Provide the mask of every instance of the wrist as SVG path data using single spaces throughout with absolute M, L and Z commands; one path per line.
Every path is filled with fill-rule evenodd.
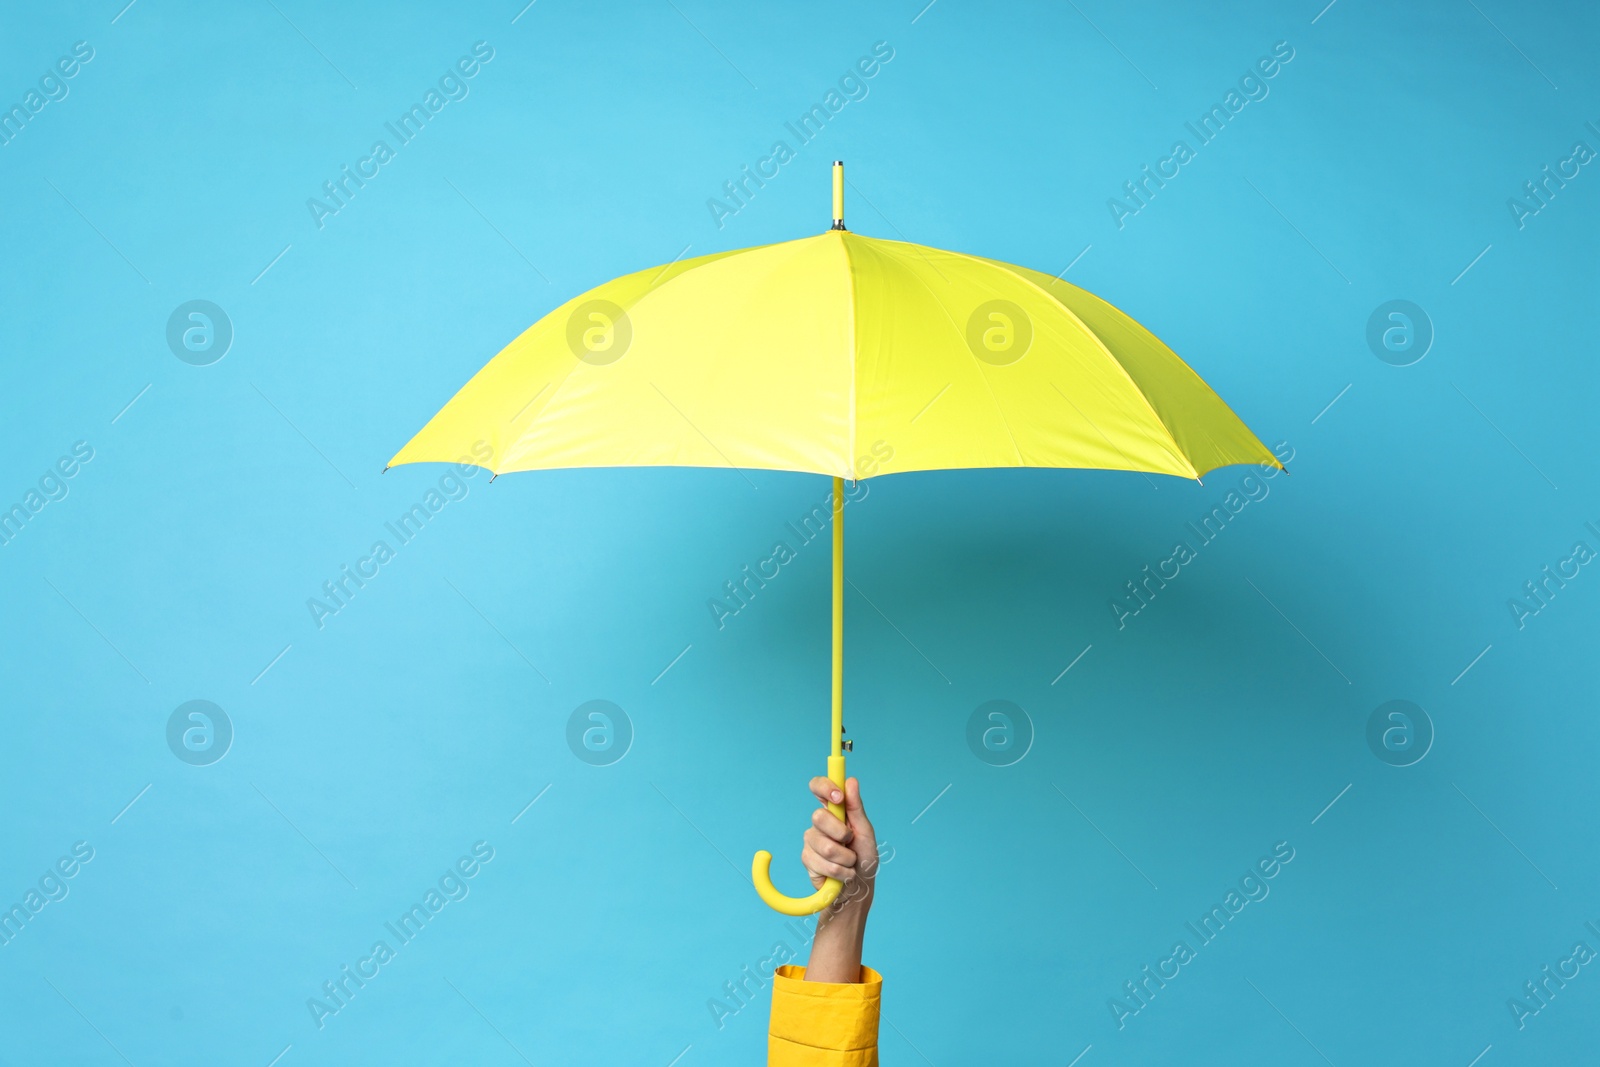
M 827 933 L 835 937 L 848 933 L 852 933 L 859 937 L 864 930 L 871 904 L 870 894 L 863 898 L 838 902 L 824 909 L 817 916 L 816 935 L 820 937 Z
M 867 893 L 847 899 L 843 898 L 818 914 L 805 977 L 807 981 L 846 984 L 859 982 L 864 933 L 871 894 Z

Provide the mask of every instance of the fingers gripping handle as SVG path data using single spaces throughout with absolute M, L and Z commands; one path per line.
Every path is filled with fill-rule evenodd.
M 842 882 L 828 877 L 820 889 L 806 897 L 788 897 L 774 887 L 770 875 L 771 853 L 763 850 L 756 853 L 753 860 L 751 878 L 758 894 L 767 905 L 779 913 L 791 916 L 809 915 L 825 909 L 837 898 L 842 888 Z M 839 755 L 828 758 L 828 776 L 843 794 L 845 786 L 845 756 Z M 845 820 L 845 810 L 842 805 L 827 803 L 827 808 L 837 818 Z

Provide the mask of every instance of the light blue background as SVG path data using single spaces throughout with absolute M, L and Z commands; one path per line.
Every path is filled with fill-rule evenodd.
M 79 839 L 96 855 L 0 955 L 0 1064 L 610 1063 L 753 1064 L 763 1056 L 767 994 L 718 1026 L 707 1002 L 791 933 L 753 898 L 744 871 L 755 848 L 776 850 L 779 885 L 797 889 L 806 778 L 822 769 L 827 690 L 827 555 L 809 548 L 719 633 L 705 604 L 827 488 L 816 477 L 656 470 L 480 476 L 320 631 L 305 605 L 444 472 L 383 463 L 494 351 L 553 306 L 614 275 L 689 255 L 808 235 L 827 226 L 829 161 L 848 160 L 851 228 L 1055 270 L 1128 310 L 1184 355 L 1268 443 L 1289 442 L 1292 468 L 1122 631 L 1107 604 L 1244 476 L 1221 470 L 1203 485 L 1101 472 L 965 472 L 880 479 L 850 517 L 850 601 L 847 714 L 869 811 L 895 854 L 883 870 L 866 959 L 886 974 L 882 1062 L 1110 1064 L 1547 1064 L 1595 1057 L 1600 976 L 1589 966 L 1519 1032 L 1506 1002 L 1600 923 L 1594 663 L 1600 572 L 1587 567 L 1519 632 L 1506 602 L 1600 523 L 1594 452 L 1595 166 L 1518 228 L 1505 202 L 1600 123 L 1594 11 L 1581 5 L 1135 5 L 759 5 L 718 3 L 342 5 L 115 1 L 14 7 L 0 41 L 0 98 L 9 106 L 80 39 L 96 56 L 0 155 L 0 501 L 9 507 L 79 439 L 96 455 L 0 554 L 4 702 L 0 903 L 10 904 Z M 1270 888 L 1120 1031 L 1106 1005 L 1279 840 L 1297 850 Z M 881 39 L 895 58 L 744 210 L 718 230 L 705 203 Z M 305 1004 L 479 839 L 495 859 L 321 1031 Z M 480 39 L 495 59 L 320 231 L 304 204 Z M 1194 161 L 1119 231 L 1105 203 L 1281 40 L 1296 56 Z M 224 360 L 199 368 L 175 359 L 163 336 L 173 308 L 198 297 L 225 307 L 237 334 Z M 1422 705 L 1438 734 L 1422 763 L 1391 768 L 1367 748 L 1367 716 L 1396 697 Z M 966 718 L 991 698 L 1026 708 L 1037 735 L 1023 762 L 995 769 L 967 750 Z M 568 714 L 597 697 L 625 708 L 637 737 L 614 766 L 582 764 L 563 740 Z M 1366 347 L 1368 314 L 1396 297 L 1424 307 L 1437 336 L 1422 362 L 1394 368 Z M 225 759 L 194 768 L 167 749 L 167 716 L 191 698 L 219 703 L 237 732 Z

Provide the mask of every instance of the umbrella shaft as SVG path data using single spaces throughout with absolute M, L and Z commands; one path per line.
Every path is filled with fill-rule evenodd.
M 843 652 L 844 648 L 843 626 L 844 620 L 844 534 L 843 525 L 844 483 L 842 477 L 833 478 L 832 632 L 831 756 L 842 757 Z

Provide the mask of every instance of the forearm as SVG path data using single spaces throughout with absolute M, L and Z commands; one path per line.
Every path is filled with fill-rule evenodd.
M 855 983 L 860 982 L 863 945 L 868 902 L 853 902 L 838 910 L 826 909 L 819 915 L 805 976 L 806 982 Z

